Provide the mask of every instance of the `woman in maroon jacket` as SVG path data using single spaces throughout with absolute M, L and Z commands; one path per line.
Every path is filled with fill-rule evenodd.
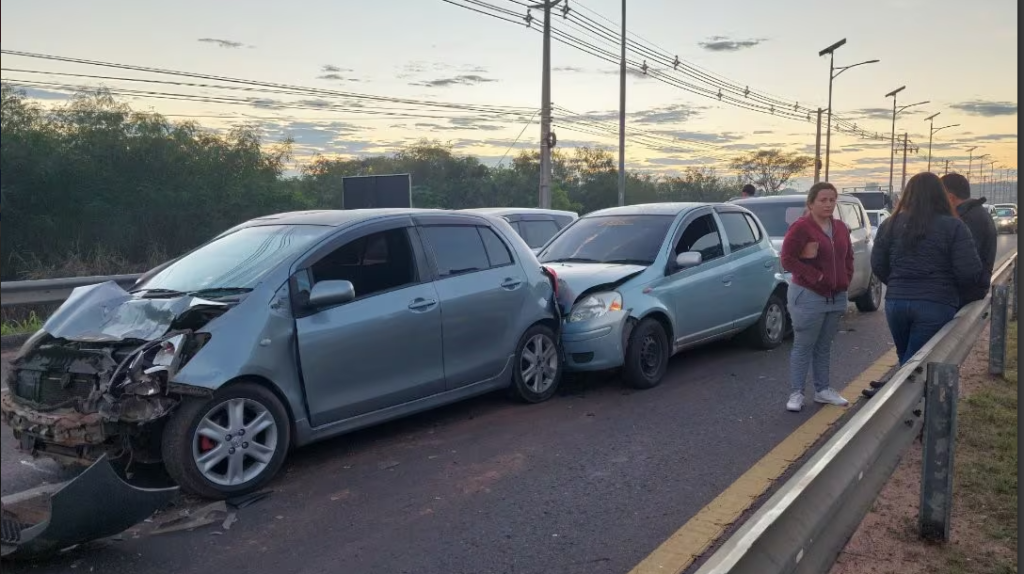
M 781 257 L 782 266 L 792 274 L 788 292 L 788 308 L 794 331 L 794 340 L 790 362 L 791 393 L 786 406 L 789 411 L 798 412 L 803 407 L 805 385 L 808 373 L 813 368 L 814 402 L 847 407 L 848 401 L 830 387 L 830 365 L 832 344 L 848 302 L 847 291 L 853 272 L 853 256 L 849 231 L 842 221 L 833 217 L 837 201 L 838 192 L 832 184 L 821 181 L 810 188 L 807 199 L 808 212 L 790 226 L 783 242 Z

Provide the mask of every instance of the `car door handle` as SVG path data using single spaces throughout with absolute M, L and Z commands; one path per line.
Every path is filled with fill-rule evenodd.
M 731 275 L 727 275 L 722 278 L 722 282 L 727 285 L 730 285 L 732 282 L 734 277 Z
M 408 305 L 408 309 L 416 311 L 425 310 L 437 304 L 437 300 L 431 299 L 417 298 Z
M 775 262 L 771 260 L 768 260 L 763 262 L 764 267 L 770 269 L 774 267 L 775 263 Z
M 518 287 L 522 282 L 521 280 L 513 278 L 506 278 L 501 285 L 501 287 L 508 290 L 512 290 Z

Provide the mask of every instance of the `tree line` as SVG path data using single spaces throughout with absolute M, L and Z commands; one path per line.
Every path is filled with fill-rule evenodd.
M 293 168 L 292 142 L 263 143 L 258 125 L 239 125 L 226 132 L 209 131 L 194 121 L 172 121 L 158 114 L 137 112 L 105 91 L 80 93 L 58 107 L 42 108 L 17 89 L 4 85 L 2 91 L 2 133 L 0 137 L 0 205 L 8 218 L 0 248 L 2 280 L 137 272 L 191 248 L 235 224 L 257 216 L 282 211 L 340 207 L 343 176 L 401 173 L 411 173 L 413 205 L 419 207 L 454 209 L 499 206 L 536 207 L 540 154 L 526 151 L 497 167 L 484 166 L 477 157 L 455 154 L 449 145 L 425 140 L 389 155 L 352 158 L 316 156 Z M 626 196 L 628 204 L 664 201 L 724 201 L 737 195 L 743 182 L 752 180 L 773 193 L 810 164 L 810 159 L 769 149 L 741 156 L 730 166 L 739 176 L 723 176 L 710 167 L 688 167 L 679 176 L 663 176 L 634 171 L 627 173 Z M 604 150 L 584 147 L 553 153 L 552 207 L 584 213 L 618 204 L 616 157 Z

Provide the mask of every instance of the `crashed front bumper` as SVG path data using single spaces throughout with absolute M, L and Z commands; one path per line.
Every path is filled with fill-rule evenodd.
M 598 371 L 616 368 L 624 365 L 624 330 L 628 315 L 624 310 L 608 313 L 596 319 L 573 323 L 564 322 L 561 338 L 565 355 L 565 367 L 571 371 Z
M 105 422 L 100 413 L 83 414 L 69 408 L 43 412 L 19 403 L 8 389 L 0 392 L 0 413 L 5 424 L 10 427 L 19 443 L 19 449 L 34 455 L 42 452 L 54 458 L 67 459 L 79 463 L 93 460 L 99 457 L 111 438 L 117 434 L 117 425 Z

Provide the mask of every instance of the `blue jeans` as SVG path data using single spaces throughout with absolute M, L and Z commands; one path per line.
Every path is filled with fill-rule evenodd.
M 794 331 L 794 339 L 790 360 L 790 380 L 792 393 L 804 393 L 806 379 L 813 366 L 813 381 L 815 391 L 822 391 L 830 387 L 830 368 L 832 344 L 839 327 L 840 319 L 846 310 L 848 300 L 845 291 L 834 298 L 828 299 L 814 292 L 792 283 L 788 291 L 788 308 Z
M 885 308 L 888 325 L 897 350 L 900 365 L 904 364 L 911 358 L 947 323 L 954 318 L 958 310 L 953 306 L 925 300 L 891 299 L 886 301 Z

